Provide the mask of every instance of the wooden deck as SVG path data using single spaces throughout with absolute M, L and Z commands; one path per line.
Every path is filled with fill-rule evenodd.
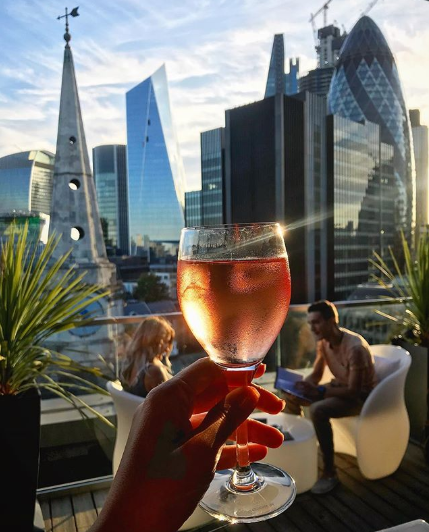
M 309 492 L 298 495 L 292 507 L 276 518 L 260 523 L 241 525 L 226 525 L 215 521 L 197 530 L 200 532 L 373 532 L 417 519 L 423 519 L 429 522 L 429 467 L 425 462 L 420 448 L 410 442 L 405 457 L 398 471 L 389 477 L 375 481 L 365 480 L 359 472 L 355 459 L 344 455 L 336 455 L 341 485 L 328 495 L 314 496 Z M 108 492 L 106 483 L 95 486 L 54 493 L 39 495 L 46 531 L 59 532 L 86 532 L 96 518 L 102 507 Z

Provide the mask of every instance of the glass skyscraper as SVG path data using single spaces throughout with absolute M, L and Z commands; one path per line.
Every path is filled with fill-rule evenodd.
M 284 40 L 283 34 L 276 34 L 274 38 L 266 86 L 266 89 L 264 98 L 270 97 L 276 94 L 284 94 L 289 95 L 296 94 L 298 90 L 299 59 L 289 60 L 290 73 L 285 73 L 284 65 L 285 61 Z
M 185 222 L 187 227 L 198 226 L 202 225 L 202 211 L 201 204 L 202 190 L 197 190 L 195 191 L 190 191 L 185 193 Z
M 415 223 L 415 183 L 409 119 L 394 58 L 384 37 L 377 25 L 369 17 L 364 16 L 357 23 L 348 36 L 342 49 L 331 84 L 328 101 L 329 112 L 359 122 L 367 120 L 380 126 L 381 141 L 394 146 L 394 165 L 398 203 L 402 210 L 400 227 L 410 233 Z
M 180 232 L 184 225 L 184 169 L 172 120 L 165 67 L 161 66 L 154 74 L 126 93 L 128 192 L 130 255 L 146 255 L 147 241 L 159 243 L 166 242 L 179 242 Z
M 224 160 L 225 138 L 225 128 L 218 128 L 213 130 L 201 133 L 201 162 L 202 184 L 201 213 L 203 225 L 214 225 L 224 223 Z
M 5 213 L 15 211 L 30 212 L 40 212 L 49 215 L 51 211 L 52 185 L 55 155 L 49 152 L 33 150 L 14 154 L 0 158 L 0 195 L 1 199 L 0 212 Z
M 368 282 L 371 271 L 369 260 L 375 250 L 384 257 L 388 246 L 394 245 L 400 213 L 397 202 L 397 193 L 393 168 L 393 146 L 380 142 L 380 127 L 376 124 L 368 122 L 361 124 L 336 115 L 328 117 L 327 125 L 328 167 L 328 204 L 332 205 L 333 219 L 333 231 L 330 240 L 330 264 L 328 268 L 336 300 L 346 299 L 358 284 Z
M 93 166 L 99 212 L 107 252 L 111 254 L 128 254 L 129 241 L 128 222 L 128 201 L 127 182 L 126 145 L 104 145 L 93 148 Z
M 428 205 L 429 199 L 428 195 L 429 191 L 429 142 L 428 127 L 420 123 L 420 112 L 417 108 L 410 111 L 410 117 L 413 139 L 414 152 L 416 168 L 416 219 L 417 235 L 421 232 L 423 227 L 429 225 L 429 218 Z

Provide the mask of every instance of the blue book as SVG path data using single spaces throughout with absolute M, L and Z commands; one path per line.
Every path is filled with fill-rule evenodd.
M 275 388 L 284 392 L 288 393 L 308 402 L 312 402 L 313 401 L 303 394 L 300 390 L 296 388 L 296 383 L 302 380 L 302 375 L 293 372 L 286 369 L 278 366 L 275 383 Z

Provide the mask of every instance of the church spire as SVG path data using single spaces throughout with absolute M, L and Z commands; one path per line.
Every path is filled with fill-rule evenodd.
M 95 187 L 90 167 L 76 80 L 72 52 L 69 44 L 71 37 L 69 32 L 68 21 L 68 16 L 78 16 L 76 7 L 71 12 L 64 15 L 66 19 L 65 45 L 57 142 L 53 184 L 50 230 L 61 236 L 61 240 L 57 248 L 57 254 L 63 254 L 72 247 L 73 251 L 71 261 L 77 263 L 92 263 L 107 262 L 106 250 L 104 245 L 102 229 L 97 206 Z

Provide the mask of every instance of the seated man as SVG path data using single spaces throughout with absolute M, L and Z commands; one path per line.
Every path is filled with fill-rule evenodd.
M 338 313 L 334 304 L 328 301 L 319 301 L 308 307 L 308 322 L 317 341 L 317 353 L 312 372 L 303 381 L 299 381 L 295 386 L 311 401 L 310 412 L 323 457 L 324 467 L 322 476 L 311 490 L 315 494 L 329 493 L 338 483 L 334 461 L 333 434 L 330 419 L 356 415 L 360 413 L 364 402 L 376 382 L 373 359 L 368 344 L 363 337 L 338 325 Z M 301 414 L 301 406 L 310 404 L 287 393 L 286 413 Z M 326 364 L 335 378 L 327 385 L 319 385 Z

